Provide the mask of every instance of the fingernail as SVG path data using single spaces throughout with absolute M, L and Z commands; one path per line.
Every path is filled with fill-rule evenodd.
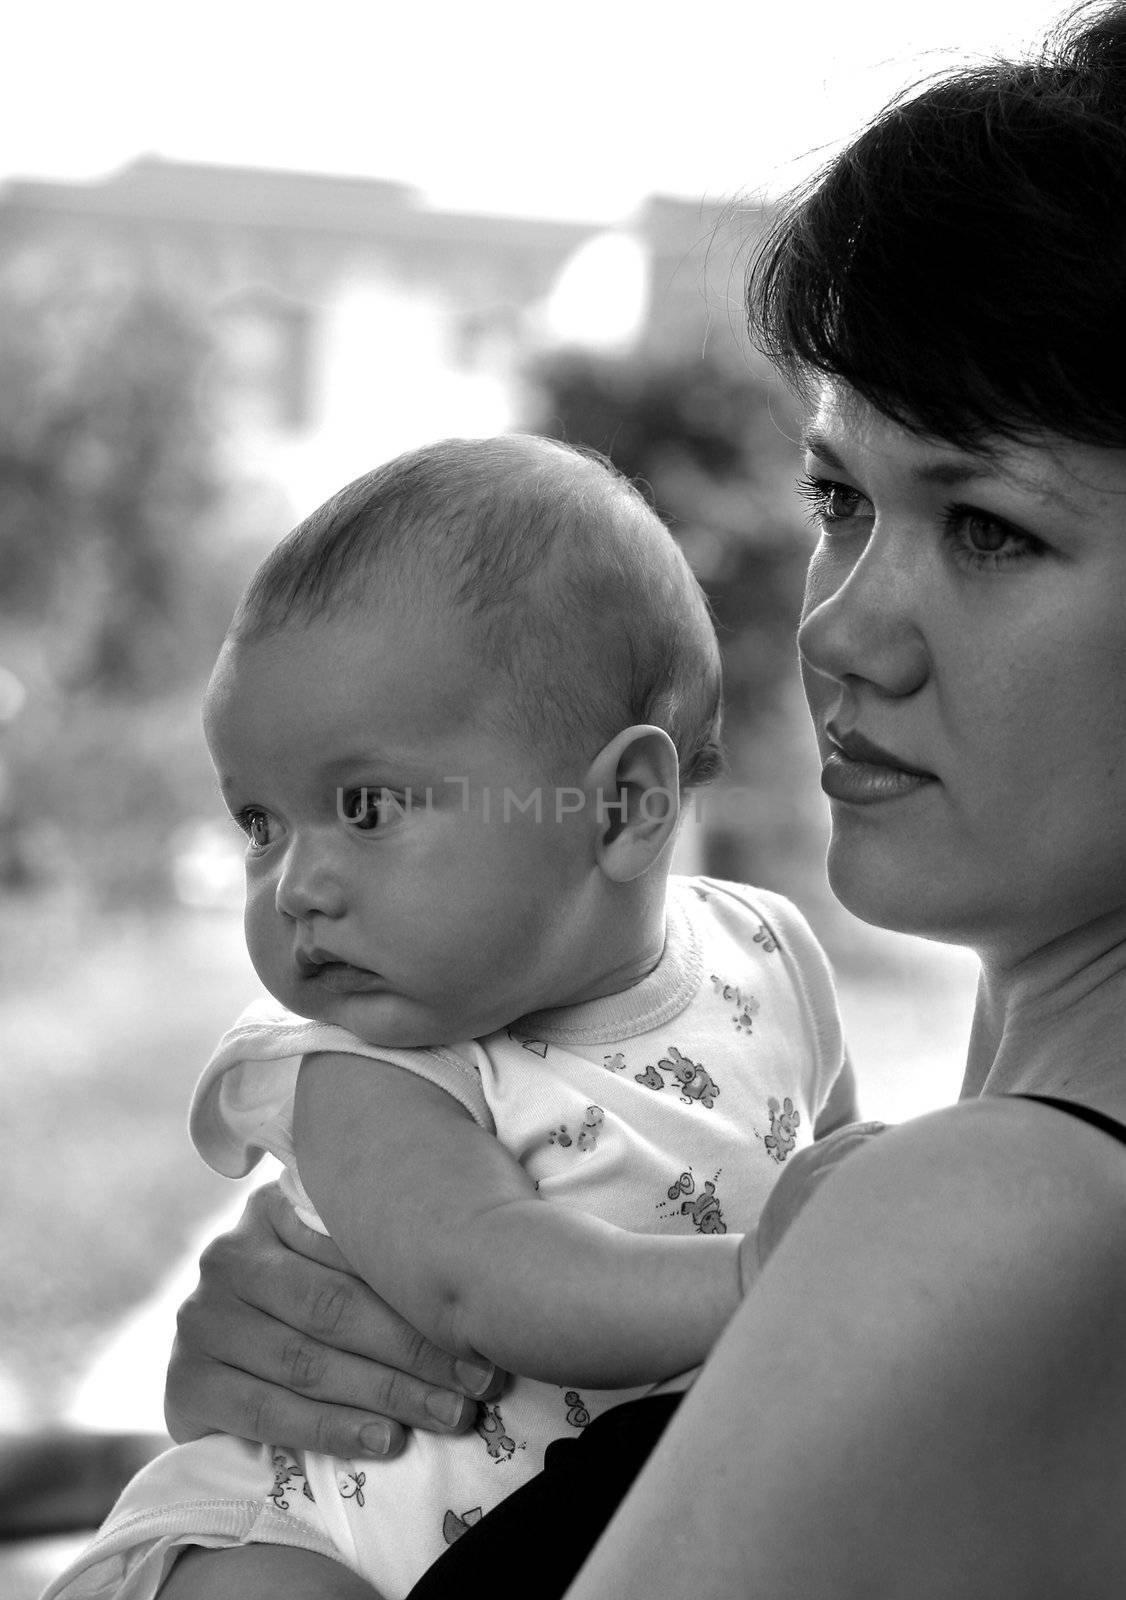
M 374 1457 L 380 1457 L 388 1454 L 391 1439 L 389 1426 L 386 1422 L 378 1421 L 363 1426 L 360 1437 L 365 1454 Z
M 486 1393 L 493 1381 L 495 1370 L 491 1367 L 482 1367 L 463 1360 L 456 1360 L 455 1365 L 455 1373 L 459 1383 L 468 1394 L 478 1397 Z
M 425 1405 L 428 1412 L 438 1422 L 446 1426 L 453 1427 L 461 1421 L 465 1402 L 463 1397 L 449 1391 L 431 1391 L 426 1397 Z

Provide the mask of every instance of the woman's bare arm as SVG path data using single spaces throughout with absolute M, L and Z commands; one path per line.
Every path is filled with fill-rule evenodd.
M 1102 1133 L 1041 1106 L 1014 1100 L 987 1100 L 946 1110 L 871 1140 L 818 1188 L 768 1263 L 567 1600 L 644 1600 L 657 1592 L 720 1600 L 747 1593 L 765 1600 L 828 1600 L 877 1595 L 892 1600 L 1110 1599 L 1121 1594 L 1126 1558 L 1126 1152 Z

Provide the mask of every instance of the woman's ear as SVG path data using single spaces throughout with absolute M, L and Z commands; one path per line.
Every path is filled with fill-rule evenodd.
M 649 868 L 675 836 L 679 817 L 679 762 L 675 745 L 666 731 L 653 725 L 634 725 L 618 733 L 596 756 L 587 773 L 586 791 L 592 798 L 596 820 L 598 865 L 612 881 L 627 882 L 637 878 Z

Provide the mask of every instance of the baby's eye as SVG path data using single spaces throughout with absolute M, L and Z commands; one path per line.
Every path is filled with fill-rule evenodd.
M 360 831 L 376 831 L 387 826 L 402 808 L 397 798 L 392 792 L 381 786 L 363 787 L 353 790 L 340 792 L 340 815 Z
M 247 808 L 238 814 L 235 820 L 246 835 L 252 852 L 264 851 L 271 841 L 271 828 L 269 814 L 263 810 L 256 808 Z
M 998 522 L 981 514 L 975 513 L 964 517 L 964 524 L 969 542 L 982 551 L 994 552 L 1002 547 L 1010 536 L 1008 530 Z

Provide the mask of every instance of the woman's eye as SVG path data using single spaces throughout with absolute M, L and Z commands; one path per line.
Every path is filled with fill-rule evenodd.
M 964 560 L 978 567 L 997 567 L 1042 553 L 1045 548 L 1041 541 L 984 512 L 965 507 L 954 506 L 947 509 L 945 520 L 945 531 L 956 552 Z
M 797 480 L 797 493 L 809 505 L 811 521 L 818 521 L 827 526 L 850 520 L 856 516 L 868 502 L 866 497 L 859 490 L 837 481 L 806 475 Z
M 365 786 L 342 794 L 341 816 L 360 831 L 376 831 L 386 826 L 401 808 L 394 794 L 382 787 L 377 786 L 369 788 Z

